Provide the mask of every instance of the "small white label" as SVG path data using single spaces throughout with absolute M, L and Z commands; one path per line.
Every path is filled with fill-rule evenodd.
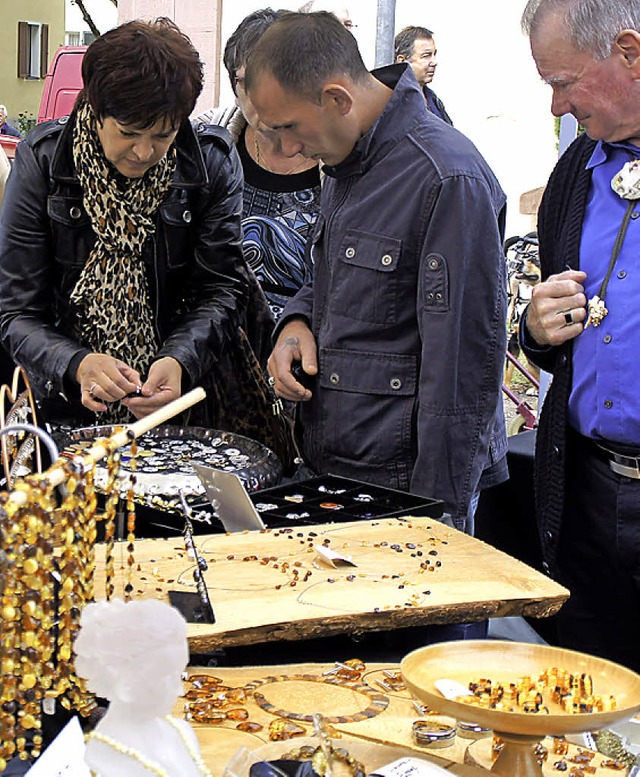
M 340 554 L 325 546 L 314 545 L 315 552 L 321 557 L 322 561 L 330 565 L 331 567 L 336 568 L 343 566 L 356 567 L 356 564 L 352 561 L 351 557 L 343 556 Z
M 447 775 L 451 777 L 451 772 L 423 759 L 408 757 L 395 761 L 388 765 L 377 769 L 370 777 L 430 777 L 440 775 Z
M 91 777 L 91 773 L 84 759 L 85 751 L 84 737 L 77 717 L 73 717 L 67 724 L 37 760 L 27 773 L 27 777 Z
M 469 691 L 468 687 L 457 681 L 446 679 L 441 679 L 434 682 L 435 687 L 445 699 L 454 700 L 460 696 L 469 696 L 473 695 Z

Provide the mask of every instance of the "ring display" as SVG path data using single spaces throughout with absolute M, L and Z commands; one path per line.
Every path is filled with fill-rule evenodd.
M 138 454 L 134 499 L 139 504 L 167 511 L 180 510 L 179 495 L 181 491 L 188 497 L 203 497 L 204 489 L 192 466 L 192 461 L 236 474 L 249 492 L 273 486 L 280 481 L 282 470 L 281 465 L 275 454 L 259 442 L 231 432 L 195 427 L 181 427 L 168 425 L 157 427 L 138 438 Z M 71 456 L 90 446 L 98 437 L 111 435 L 113 427 L 101 426 L 73 430 L 61 427 L 54 431 L 54 436 L 65 451 L 64 455 Z M 125 447 L 122 451 L 119 480 L 127 484 L 130 471 L 130 449 Z M 99 465 L 96 472 L 96 487 L 100 490 L 105 470 Z

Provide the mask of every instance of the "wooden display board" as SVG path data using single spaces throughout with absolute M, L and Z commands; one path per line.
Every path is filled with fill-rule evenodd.
M 434 623 L 459 623 L 512 615 L 543 617 L 556 613 L 568 596 L 568 591 L 547 577 L 486 544 L 430 518 L 397 518 L 349 523 L 324 525 L 195 537 L 198 551 L 208 564 L 204 576 L 217 621 L 213 624 L 189 624 L 189 640 L 191 652 L 202 653 L 223 647 L 281 640 L 296 640 L 360 631 L 376 631 Z M 136 543 L 133 575 L 134 597 L 168 599 L 169 591 L 197 592 L 193 576 L 195 561 L 189 557 L 180 538 L 147 540 Z M 350 558 L 355 565 L 333 568 L 320 559 L 316 550 L 318 545 Z M 127 553 L 123 542 L 116 546 L 116 597 L 123 590 Z M 97 547 L 96 598 L 104 596 L 104 547 Z
M 409 756 L 423 758 L 457 775 L 468 777 L 489 773 L 492 763 L 492 737 L 476 741 L 456 736 L 451 746 L 439 749 L 421 747 L 412 740 L 412 725 L 420 716 L 408 691 L 404 689 L 387 692 L 378 682 L 387 680 L 386 671 L 399 672 L 399 665 L 369 663 L 357 683 L 385 696 L 388 704 L 373 716 L 347 723 L 330 722 L 330 731 L 334 745 L 345 748 L 365 765 L 368 774 L 375 769 L 400 757 Z M 326 717 L 345 716 L 356 717 L 370 702 L 360 690 L 301 678 L 314 678 L 321 681 L 334 666 L 326 664 L 293 664 L 289 665 L 213 669 L 194 667 L 189 670 L 190 675 L 203 673 L 217 676 L 225 686 L 253 688 L 272 706 L 282 711 L 295 714 L 319 712 Z M 297 737 L 281 742 L 269 742 L 269 724 L 277 716 L 254 701 L 250 692 L 246 701 L 227 706 L 245 708 L 250 720 L 261 725 L 261 729 L 251 733 L 237 729 L 234 720 L 226 720 L 215 725 L 192 723 L 207 764 L 214 774 L 221 775 L 225 766 L 239 747 L 243 746 L 257 752 L 265 760 L 276 759 L 291 749 L 307 743 L 313 732 L 313 726 L 305 721 L 297 721 L 305 730 L 305 738 Z M 592 775 L 604 777 L 625 776 L 629 769 L 618 771 L 603 767 L 604 757 L 596 753 L 590 763 L 595 769 Z M 554 740 L 547 738 L 543 742 L 550 752 L 543 769 L 544 775 L 560 774 L 553 764 L 561 757 L 553 754 Z M 180 699 L 173 713 L 178 717 L 184 717 L 185 699 Z M 428 719 L 455 725 L 454 718 L 435 715 Z M 582 749 L 570 743 L 567 758 L 575 757 Z M 335 656 L 343 661 L 355 656 Z

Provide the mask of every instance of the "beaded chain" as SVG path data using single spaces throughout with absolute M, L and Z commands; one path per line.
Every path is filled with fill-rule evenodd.
M 85 682 L 76 675 L 73 660 L 73 644 L 79 630 L 80 615 L 84 605 L 94 599 L 94 587 L 97 498 L 94 481 L 94 461 L 88 456 L 76 456 L 72 459 L 60 459 L 49 472 L 59 474 L 62 467 L 65 485 L 61 497 L 50 481 L 39 475 L 31 475 L 16 482 L 14 486 L 15 499 L 5 492 L 0 494 L 0 693 L 0 774 L 14 756 L 23 760 L 39 757 L 42 747 L 42 708 L 57 698 L 64 707 L 87 717 L 96 706 L 95 697 L 86 690 Z M 101 441 L 108 452 L 108 494 L 105 518 L 109 540 L 115 535 L 115 514 L 118 497 L 115 486 L 119 455 L 110 439 Z M 130 600 L 135 532 L 135 505 L 133 501 L 133 481 L 127 494 L 128 566 L 124 598 Z M 113 592 L 113 561 L 107 563 L 106 584 L 107 599 Z M 54 556 L 54 541 L 60 550 Z M 134 458 L 136 449 L 132 442 Z
M 0 517 L 0 602 L 2 650 L 0 689 L 0 771 L 4 771 L 10 758 L 28 759 L 27 741 L 31 743 L 31 754 L 39 755 L 42 745 L 41 701 L 54 680 L 54 602 L 52 525 L 49 518 L 54 508 L 52 496 L 47 488 L 30 479 L 16 484 L 16 490 L 29 494 L 26 505 L 20 506 L 3 494 Z
M 156 762 L 148 758 L 140 751 L 135 748 L 126 745 L 109 736 L 94 730 L 85 736 L 85 741 L 95 740 L 107 745 L 118 752 L 140 763 L 145 769 L 159 777 L 169 777 L 169 772 Z M 194 747 L 177 721 L 170 716 L 166 716 L 164 720 L 177 732 L 191 759 L 203 777 L 211 777 L 211 773 L 200 755 Z M 94 772 L 95 777 L 100 775 Z
M 104 517 L 105 525 L 105 599 L 110 600 L 114 592 L 114 555 L 116 516 L 120 496 L 117 486 L 117 478 L 120 461 L 120 455 L 118 451 L 112 451 L 108 457 L 106 466 L 107 472 L 107 479 L 105 489 L 107 494 Z M 98 443 L 105 443 L 102 439 Z
M 57 680 L 55 689 L 62 705 L 67 709 L 75 709 L 83 716 L 89 715 L 96 705 L 93 695 L 87 692 L 84 681 L 76 675 L 72 659 L 74 642 L 80 627 L 80 613 L 86 601 L 93 598 L 93 579 L 83 581 L 86 575 L 86 567 L 93 569 L 95 562 L 94 552 L 96 533 L 96 501 L 92 478 L 87 478 L 91 465 L 80 456 L 64 463 L 67 476 L 66 483 L 66 492 L 59 515 L 62 545 L 59 563 L 58 621 L 57 664 Z
M 129 602 L 134 588 L 132 580 L 135 561 L 134 553 L 135 549 L 135 529 L 136 523 L 135 500 L 136 472 L 138 448 L 133 432 L 129 432 L 131 455 L 131 459 L 129 464 L 131 472 L 126 498 L 127 518 L 127 549 L 128 555 L 127 562 L 126 581 L 124 589 L 124 601 Z

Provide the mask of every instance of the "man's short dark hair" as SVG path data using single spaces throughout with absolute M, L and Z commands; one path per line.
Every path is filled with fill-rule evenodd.
M 432 31 L 427 28 L 418 26 L 408 26 L 401 30 L 396 36 L 394 40 L 395 60 L 397 61 L 399 56 L 403 56 L 404 60 L 409 60 L 412 56 L 414 52 L 414 45 L 416 40 L 424 39 L 429 40 L 433 39 L 434 35 Z
M 270 8 L 264 8 L 247 15 L 228 39 L 224 49 L 223 62 L 229 76 L 234 94 L 236 93 L 236 75 L 238 70 L 247 64 L 248 58 L 259 39 L 270 26 L 288 12 L 284 10 L 274 10 Z
M 355 38 L 332 13 L 325 12 L 310 13 L 288 13 L 269 28 L 259 40 L 249 58 L 245 75 L 245 89 L 250 90 L 264 73 L 270 73 L 284 89 L 314 102 L 320 102 L 323 87 L 333 76 L 345 75 L 355 82 L 364 82 L 369 75 L 361 56 Z
M 132 21 L 110 30 L 91 43 L 83 57 L 82 68 L 83 89 L 79 97 L 86 99 L 99 119 L 111 117 L 122 123 L 142 128 L 152 127 L 159 120 L 168 119 L 173 127 L 178 127 L 192 112 L 203 85 L 203 68 L 198 53 L 188 37 L 169 19 L 163 17 L 151 22 Z

